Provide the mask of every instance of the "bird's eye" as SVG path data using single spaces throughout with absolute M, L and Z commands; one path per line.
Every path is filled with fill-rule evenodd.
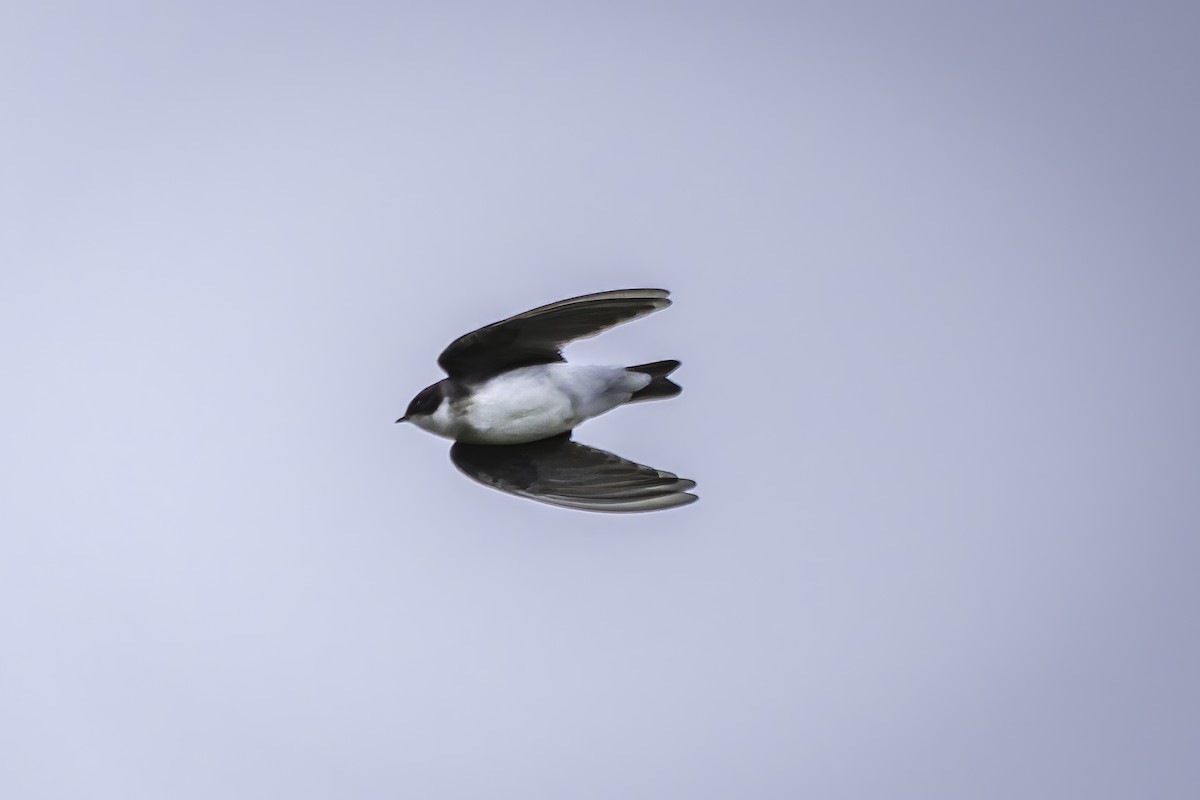
M 439 407 L 441 400 L 441 393 L 435 389 L 431 388 L 421 391 L 412 401 L 407 413 L 412 414 L 431 414 Z

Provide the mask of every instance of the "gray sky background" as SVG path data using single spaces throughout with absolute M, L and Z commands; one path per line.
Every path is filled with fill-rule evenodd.
M 0 357 L 4 375 L 0 406 L 0 796 L 34 798 L 1195 798 L 1200 784 L 1200 644 L 1196 630 L 1200 457 L 1197 15 L 1186 3 L 660 3 L 15 3 L 0 9 Z M 681 398 L 623 409 L 581 428 L 578 439 L 699 480 L 701 503 L 663 514 L 619 518 L 562 511 L 485 490 L 454 471 L 444 441 L 392 423 L 416 391 L 441 377 L 433 359 L 454 336 L 522 309 L 575 294 L 644 284 L 673 290 L 674 308 L 570 349 L 573 360 L 619 363 L 681 358 Z

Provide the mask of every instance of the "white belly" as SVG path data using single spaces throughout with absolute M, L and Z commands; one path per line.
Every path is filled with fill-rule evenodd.
M 460 409 L 459 425 L 454 438 L 467 443 L 486 444 L 517 444 L 539 440 L 571 430 L 585 420 L 603 413 L 629 400 L 630 394 L 649 382 L 648 376 L 628 372 L 620 367 L 572 366 L 563 363 L 522 368 L 496 377 L 478 387 Z

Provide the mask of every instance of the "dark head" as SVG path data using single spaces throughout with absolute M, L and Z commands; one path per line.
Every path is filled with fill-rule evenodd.
M 443 383 L 439 382 L 424 389 L 415 396 L 408 406 L 404 416 L 395 422 L 416 421 L 416 418 L 428 417 L 436 411 L 444 400 Z

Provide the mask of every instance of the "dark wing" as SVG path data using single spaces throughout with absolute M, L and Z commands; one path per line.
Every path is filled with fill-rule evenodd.
M 623 322 L 629 321 L 670 305 L 667 291 L 659 289 L 628 289 L 590 294 L 545 305 L 478 329 L 455 340 L 440 355 L 438 363 L 452 379 L 481 378 L 515 367 L 562 361 L 561 348 L 571 341 L 592 336 Z
M 662 510 L 694 502 L 698 497 L 687 492 L 696 486 L 695 481 L 679 478 L 674 474 L 634 463 L 608 452 L 570 441 L 568 433 L 537 442 L 519 445 L 473 445 L 455 442 L 450 451 L 451 460 L 464 474 L 485 485 L 517 496 L 572 509 L 608 512 L 634 512 Z

